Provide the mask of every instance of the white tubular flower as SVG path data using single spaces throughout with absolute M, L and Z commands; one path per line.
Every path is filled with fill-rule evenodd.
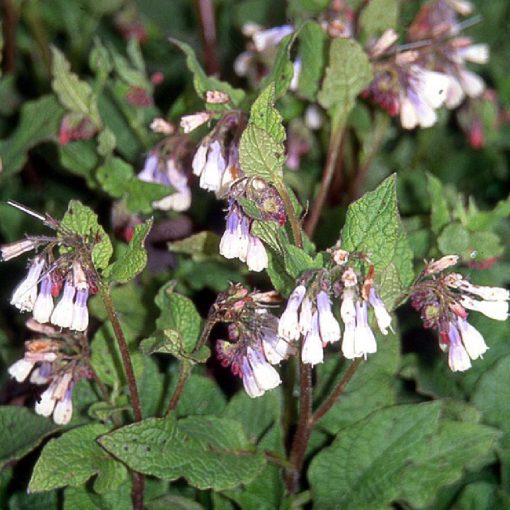
M 314 312 L 312 319 L 312 328 L 305 337 L 303 344 L 301 356 L 302 362 L 308 364 L 315 365 L 323 362 L 324 355 L 322 342 L 319 330 L 319 319 L 318 312 Z
M 477 311 L 495 320 L 505 321 L 508 317 L 508 313 L 509 305 L 507 301 L 480 301 L 472 299 L 466 296 L 462 296 L 460 302 L 463 307 L 472 310 Z
M 55 307 L 51 316 L 51 323 L 62 328 L 68 328 L 71 326 L 73 319 L 73 312 L 74 304 L 73 302 L 76 291 L 76 289 L 73 284 L 68 281 L 66 281 L 64 286 L 63 295 L 58 303 Z
M 263 395 L 266 392 L 258 387 L 253 371 L 246 357 L 245 356 L 242 360 L 241 370 L 243 385 L 246 392 L 251 398 L 255 398 Z
M 46 275 L 41 282 L 40 291 L 35 301 L 33 309 L 33 318 L 41 324 L 49 322 L 54 306 L 52 294 L 52 281 L 50 276 Z
M 65 425 L 69 423 L 72 417 L 73 407 L 71 395 L 72 395 L 72 388 L 69 388 L 66 392 L 64 398 L 58 401 L 55 406 L 53 413 L 53 420 L 55 424 L 60 425 Z
M 342 352 L 345 358 L 349 359 L 353 359 L 360 356 L 356 353 L 355 346 L 355 320 L 350 321 L 352 322 L 345 323 L 345 326 L 342 343 Z
M 472 326 L 464 319 L 458 317 L 457 322 L 462 339 L 463 344 L 470 358 L 474 360 L 482 356 L 488 349 L 483 337 L 477 329 Z
M 30 381 L 32 384 L 43 385 L 48 383 L 51 372 L 51 364 L 47 362 L 43 362 L 38 366 L 34 369 L 30 376 Z
M 220 190 L 223 174 L 226 168 L 226 160 L 222 154 L 220 142 L 214 140 L 210 145 L 206 161 L 205 166 L 200 176 L 200 187 L 206 190 L 216 192 Z
M 261 52 L 274 47 L 278 45 L 283 38 L 292 33 L 294 30 L 293 26 L 289 25 L 284 25 L 282 26 L 274 27 L 270 29 L 257 31 L 252 36 L 254 45 L 257 51 Z
M 72 321 L 70 329 L 76 331 L 84 331 L 87 329 L 89 322 L 89 315 L 87 306 L 87 302 L 89 293 L 88 288 L 84 289 L 79 289 L 76 293 L 76 297 L 72 313 Z
M 253 235 L 249 235 L 249 241 L 247 253 L 246 257 L 246 261 L 248 268 L 252 271 L 259 272 L 268 267 L 268 258 L 266 250 L 263 244 L 258 237 Z
M 33 261 L 26 277 L 16 288 L 11 299 L 10 303 L 20 310 L 21 312 L 26 311 L 32 311 L 37 297 L 37 287 L 39 279 L 45 263 L 44 259 L 41 257 L 36 257 Z
M 459 333 L 456 326 L 451 322 L 448 336 L 449 340 L 449 350 L 448 361 L 450 369 L 455 372 L 468 370 L 471 366 L 471 363 L 469 355 L 461 341 Z
M 416 65 L 411 66 L 411 71 L 414 75 L 414 88 L 419 97 L 429 106 L 434 109 L 438 108 L 443 104 L 446 99 L 446 93 L 451 79 L 445 74 L 433 71 L 426 70 Z
M 485 89 L 485 84 L 481 77 L 476 74 L 470 71 L 464 69 L 459 71 L 459 75 L 460 83 L 463 89 L 467 96 L 473 98 L 477 97 L 481 95 Z
M 371 354 L 377 352 L 377 346 L 375 337 L 371 329 L 368 324 L 368 308 L 365 301 L 356 302 L 356 325 L 354 335 L 355 352 L 357 357 L 362 356 L 367 357 L 367 354 Z
M 294 91 L 298 89 L 299 80 L 301 72 L 302 66 L 302 64 L 301 59 L 298 58 L 294 61 L 293 66 L 293 76 L 291 82 L 289 86 L 289 90 Z
M 262 346 L 266 358 L 272 365 L 278 364 L 283 360 L 296 353 L 296 348 L 281 338 L 277 337 L 276 331 L 269 328 L 264 328 L 262 340 Z
M 158 166 L 159 168 L 159 157 L 154 153 L 150 153 L 145 160 L 143 168 L 137 176 L 141 180 L 145 182 L 155 182 L 155 176 L 159 171 Z
M 481 44 L 474 44 L 463 48 L 459 48 L 457 52 L 459 56 L 462 60 L 472 62 L 478 64 L 487 64 L 489 60 L 490 56 L 490 52 L 488 44 L 479 43 Z
M 53 382 L 41 395 L 40 399 L 35 405 L 35 412 L 40 415 L 48 417 L 52 414 L 56 404 L 56 400 L 54 396 L 54 392 L 57 386 L 56 382 Z
M 14 363 L 8 368 L 8 372 L 10 376 L 14 378 L 18 382 L 23 382 L 28 376 L 32 370 L 35 363 L 26 359 L 22 358 Z
M 207 155 L 209 148 L 207 144 L 201 144 L 197 150 L 194 156 L 192 163 L 193 174 L 197 176 L 201 176 L 206 164 L 207 159 Z
M 0 246 L 0 261 L 7 261 L 17 257 L 25 253 L 34 249 L 36 245 L 32 240 L 27 239 L 23 239 L 10 244 Z
M 212 114 L 208 112 L 199 112 L 194 114 L 184 116 L 181 118 L 180 125 L 183 129 L 184 133 L 189 133 L 210 120 L 212 116 Z
M 290 341 L 297 341 L 300 335 L 298 317 L 298 310 L 304 298 L 306 291 L 306 287 L 303 285 L 299 285 L 294 290 L 289 297 L 286 309 L 280 318 L 278 326 L 278 333 L 280 337 Z
M 355 294 L 354 288 L 348 287 L 343 290 L 342 296 L 342 301 L 340 309 L 340 314 L 343 322 L 346 325 L 355 321 L 356 316 L 356 312 L 354 300 Z
M 379 329 L 383 335 L 388 335 L 388 329 L 391 329 L 391 323 L 392 319 L 385 306 L 383 302 L 377 294 L 374 288 L 371 286 L 369 296 L 369 304 L 373 307 L 377 323 Z
M 447 2 L 450 6 L 453 9 L 463 16 L 467 16 L 473 12 L 473 6 L 472 2 L 465 0 L 447 0 Z
M 456 255 L 448 255 L 442 257 L 436 261 L 434 260 L 428 263 L 423 273 L 428 275 L 437 273 L 442 271 L 458 263 L 459 257 Z
M 220 241 L 219 252 L 222 256 L 228 259 L 232 259 L 240 257 L 239 247 L 240 249 L 241 225 L 241 219 L 235 208 L 231 208 L 226 218 L 226 228 Z
M 175 189 L 175 192 L 159 200 L 152 203 L 152 205 L 155 209 L 164 210 L 173 210 L 180 212 L 189 209 L 191 202 L 191 191 L 188 185 L 188 180 L 185 174 L 177 168 L 176 164 L 174 159 L 168 159 L 166 165 L 166 175 L 169 185 Z
M 262 391 L 270 390 L 282 383 L 278 373 L 267 361 L 262 353 L 248 346 L 247 351 L 247 358 L 252 368 L 254 377 L 257 385 Z
M 312 302 L 306 295 L 302 302 L 299 317 L 299 329 L 300 333 L 304 336 L 311 331 L 312 327 Z
M 450 77 L 450 84 L 447 93 L 445 104 L 448 109 L 454 109 L 458 107 L 464 99 L 465 95 L 464 91 L 461 85 L 457 79 L 453 77 Z
M 506 301 L 510 300 L 510 291 L 504 288 L 497 287 L 481 286 L 475 285 L 465 280 L 461 279 L 461 280 L 457 282 L 456 287 L 463 291 L 476 295 L 484 300 L 491 301 Z
M 331 310 L 331 302 L 328 295 L 325 291 L 320 291 L 317 295 L 317 306 L 319 321 L 319 327 L 321 339 L 325 343 L 331 343 L 339 341 L 341 336 L 340 326 L 333 314 Z
M 305 124 L 309 129 L 313 130 L 317 130 L 321 128 L 324 123 L 324 115 L 317 105 L 312 104 L 307 107 L 305 111 L 304 120 Z

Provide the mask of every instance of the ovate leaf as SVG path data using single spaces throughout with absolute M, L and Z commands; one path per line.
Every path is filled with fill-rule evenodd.
M 43 418 L 27 408 L 15 406 L 0 406 L 0 468 L 10 461 L 19 459 L 23 457 L 38 446 L 43 440 L 47 436 L 58 429 L 51 419 Z
M 265 466 L 264 457 L 253 448 L 247 440 L 239 423 L 229 419 L 206 416 L 194 416 L 179 420 L 172 414 L 164 419 L 150 418 L 138 423 L 124 427 L 104 436 L 99 440 L 101 445 L 131 468 L 139 472 L 167 480 L 175 480 L 183 476 L 190 485 L 202 489 L 226 490 L 249 482 L 257 476 Z
M 389 29 L 396 29 L 397 25 L 399 10 L 399 0 L 371 0 L 362 11 L 360 18 L 360 26 L 364 33 L 368 37 L 373 37 Z
M 451 219 L 443 185 L 440 180 L 431 174 L 427 174 L 428 188 L 431 206 L 431 226 L 432 230 L 436 235 L 440 233 L 443 227 L 449 223 Z
M 97 104 L 97 98 L 94 94 L 90 86 L 85 82 L 80 80 L 75 74 L 71 72 L 69 64 L 62 52 L 55 47 L 52 47 L 52 73 L 53 77 L 52 86 L 61 104 L 70 111 L 82 114 L 89 117 L 97 128 L 101 126 L 101 121 Z
M 325 61 L 324 49 L 326 42 L 326 34 L 319 24 L 315 22 L 309 21 L 303 28 L 299 35 L 299 53 L 302 65 L 299 77 L 298 88 L 299 94 L 303 97 L 311 101 L 315 100 L 320 84 L 324 69 Z
M 360 252 L 368 256 L 380 280 L 380 290 L 383 299 L 389 307 L 401 290 L 410 283 L 413 277 L 412 259 L 413 255 L 400 219 L 397 204 L 395 184 L 395 175 L 388 178 L 375 190 L 366 194 L 360 199 L 349 206 L 345 223 L 341 236 L 342 248 L 351 252 L 355 251 Z
M 188 68 L 193 73 L 193 81 L 196 92 L 204 100 L 206 91 L 220 91 L 225 93 L 231 98 L 233 105 L 239 105 L 244 98 L 245 94 L 242 90 L 233 88 L 231 85 L 216 78 L 207 75 L 197 60 L 194 50 L 186 43 L 171 38 L 170 41 L 182 50 L 186 57 L 186 61 Z
M 363 420 L 343 429 L 332 445 L 319 453 L 311 463 L 309 475 L 315 506 L 325 510 L 337 508 L 344 510 L 366 508 L 373 510 L 386 509 L 396 499 L 407 501 L 414 507 L 420 508 L 432 501 L 438 489 L 454 482 L 462 476 L 464 467 L 489 451 L 493 445 L 496 435 L 495 430 L 475 423 L 439 421 L 440 403 L 423 404 L 396 406 L 378 411 Z
M 29 492 L 40 492 L 70 485 L 76 487 L 82 486 L 91 476 L 98 475 L 93 487 L 98 492 L 104 492 L 118 487 L 127 476 L 127 472 L 125 466 L 115 460 L 95 442 L 98 437 L 108 432 L 108 428 L 100 424 L 92 424 L 76 428 L 49 442 L 44 448 L 35 466 L 29 485 Z
M 149 218 L 145 223 L 137 225 L 135 227 L 133 236 L 127 248 L 117 260 L 105 271 L 105 275 L 112 281 L 121 283 L 125 283 L 134 278 L 145 268 L 147 261 L 147 253 L 144 244 L 146 238 L 152 227 L 153 220 Z
M 61 223 L 63 227 L 73 233 L 83 237 L 84 241 L 89 245 L 93 245 L 92 252 L 92 261 L 97 269 L 102 269 L 106 268 L 113 252 L 113 248 L 110 240 L 103 227 L 99 225 L 97 216 L 90 208 L 85 206 L 80 202 L 76 200 L 70 200 L 67 211 L 64 216 Z
M 324 108 L 329 109 L 335 106 L 340 106 L 347 110 L 353 106 L 356 97 L 369 83 L 372 78 L 372 71 L 370 63 L 367 56 L 359 44 L 351 39 L 336 38 L 332 40 L 329 56 L 329 62 L 322 87 L 318 97 L 319 102 Z

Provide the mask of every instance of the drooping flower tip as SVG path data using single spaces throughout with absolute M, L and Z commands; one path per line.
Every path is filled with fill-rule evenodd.
M 188 115 L 181 117 L 180 125 L 185 133 L 189 133 L 196 129 L 207 122 L 212 118 L 212 114 L 209 112 L 199 112 L 197 113 Z
M 301 361 L 306 364 L 311 364 L 312 366 L 323 362 L 324 357 L 323 348 L 320 332 L 319 315 L 317 311 L 312 315 L 312 326 L 310 331 L 306 335 L 303 344 L 301 356 Z
M 26 277 L 15 289 L 10 302 L 13 305 L 21 311 L 32 311 L 37 297 L 37 287 L 41 273 L 45 265 L 45 261 L 43 257 L 37 256 L 32 262 Z
M 289 341 L 294 341 L 298 340 L 300 333 L 298 317 L 298 310 L 304 298 L 306 291 L 306 287 L 303 285 L 298 285 L 291 294 L 288 300 L 286 309 L 285 310 L 280 318 L 278 326 L 278 335 Z
M 0 261 L 7 261 L 17 257 L 29 251 L 33 250 L 36 246 L 35 241 L 28 239 L 23 239 L 13 243 L 2 245 L 0 247 Z

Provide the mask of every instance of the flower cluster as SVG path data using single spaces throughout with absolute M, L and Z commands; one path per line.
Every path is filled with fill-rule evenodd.
M 186 137 L 178 136 L 170 136 L 155 147 L 147 156 L 144 163 L 144 167 L 138 175 L 138 178 L 143 181 L 160 184 L 174 189 L 173 193 L 159 200 L 155 201 L 152 205 L 155 209 L 164 210 L 184 211 L 190 208 L 191 202 L 191 191 L 188 182 L 188 178 L 186 169 L 189 168 L 191 149 L 190 142 Z
M 239 163 L 239 144 L 242 133 L 246 126 L 246 116 L 240 111 L 230 111 L 222 116 L 213 129 L 201 142 L 194 156 L 192 164 L 193 172 L 200 180 L 200 187 L 206 190 L 214 192 L 220 199 L 228 193 L 231 183 L 243 176 Z
M 402 126 L 407 129 L 432 126 L 437 120 L 436 110 L 443 105 L 451 109 L 456 108 L 466 96 L 470 98 L 480 97 L 486 87 L 480 77 L 466 68 L 466 62 L 481 64 L 488 62 L 489 52 L 486 44 L 474 44 L 470 38 L 458 36 L 462 26 L 457 19 L 457 13 L 464 15 L 471 13 L 471 5 L 467 2 L 457 2 L 446 0 L 435 0 L 423 6 L 410 28 L 408 34 L 408 43 L 412 50 L 399 52 L 395 44 L 398 35 L 390 29 L 367 49 L 374 60 L 374 79 L 363 95 L 369 96 L 392 116 L 399 114 Z
M 73 410 L 72 395 L 73 387 L 78 380 L 90 377 L 87 364 L 83 362 L 83 354 L 80 342 L 74 337 L 70 335 L 57 339 L 58 333 L 55 329 L 52 333 L 55 338 L 39 338 L 25 342 L 25 351 L 24 356 L 9 367 L 8 372 L 17 382 L 22 382 L 28 379 L 32 384 L 43 385 L 48 385 L 41 395 L 35 406 L 36 413 L 46 417 L 53 416 L 53 421 L 59 425 L 66 425 L 71 419 Z
M 496 320 L 506 320 L 508 315 L 510 292 L 504 288 L 480 286 L 471 283 L 458 273 L 443 273 L 458 262 L 458 256 L 447 256 L 428 264 L 417 282 L 413 287 L 411 298 L 411 305 L 420 312 L 425 328 L 434 328 L 438 330 L 440 347 L 449 353 L 449 365 L 452 371 L 465 371 L 471 367 L 471 361 L 483 356 L 488 348 L 483 337 L 478 330 L 467 322 L 468 310 L 476 311 Z
M 320 270 L 304 275 L 299 284 L 290 295 L 286 308 L 279 321 L 278 330 L 280 336 L 289 341 L 296 341 L 303 336 L 302 362 L 314 365 L 323 362 L 323 349 L 329 343 L 337 342 L 342 338 L 340 324 L 333 313 L 332 300 L 338 298 L 341 302 L 339 311 L 344 327 L 342 351 L 346 358 L 351 359 L 377 352 L 377 346 L 375 337 L 368 323 L 368 311 L 369 305 L 373 308 L 377 324 L 382 334 L 386 335 L 391 325 L 391 318 L 384 304 L 375 290 L 372 277 L 368 276 L 360 286 L 360 276 L 350 267 L 338 267 L 330 271 Z
M 258 237 L 252 233 L 253 220 L 243 211 L 242 200 L 250 200 L 256 207 L 261 219 L 265 221 L 277 221 L 280 225 L 284 225 L 286 221 L 283 202 L 274 187 L 257 178 L 258 179 L 242 179 L 233 184 L 230 190 L 226 220 L 226 229 L 221 239 L 219 251 L 226 259 L 238 258 L 247 264 L 251 271 L 260 271 L 268 267 L 268 257 L 265 247 Z
M 216 316 L 221 320 L 229 323 L 228 330 L 228 341 L 220 340 L 216 343 L 216 352 L 223 366 L 230 366 L 232 373 L 241 377 L 246 391 L 251 398 L 260 396 L 279 385 L 281 381 L 279 374 L 272 365 L 278 364 L 296 352 L 294 347 L 286 341 L 278 336 L 278 320 L 266 307 L 274 301 L 274 293 L 250 293 L 241 284 L 232 284 L 226 292 L 219 295 L 215 305 Z

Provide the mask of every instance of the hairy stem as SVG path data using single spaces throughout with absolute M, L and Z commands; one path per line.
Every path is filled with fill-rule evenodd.
M 295 210 L 290 197 L 288 190 L 283 182 L 278 182 L 274 184 L 276 188 L 283 201 L 286 213 L 290 223 L 294 239 L 295 245 L 299 248 L 303 248 L 303 243 L 302 239 L 301 226 Z
M 178 403 L 191 372 L 192 367 L 190 363 L 186 361 L 181 361 L 179 369 L 179 374 L 177 383 L 172 396 L 168 407 L 166 411 L 165 416 L 167 416 L 176 409 Z
M 312 237 L 315 231 L 321 215 L 330 187 L 336 167 L 340 151 L 345 125 L 350 108 L 346 105 L 340 110 L 334 113 L 332 117 L 332 125 L 329 148 L 318 194 L 311 208 L 310 213 L 305 223 L 304 230 L 309 237 Z
M 297 429 L 293 439 L 290 454 L 290 461 L 293 467 L 287 472 L 286 481 L 287 489 L 289 493 L 294 494 L 299 490 L 299 481 L 304 460 L 306 450 L 311 431 L 310 423 L 312 408 L 312 369 L 311 365 L 303 363 L 301 359 L 300 366 L 300 395 L 299 418 Z
M 109 287 L 106 283 L 101 282 L 99 286 L 99 291 L 110 321 L 111 322 L 121 355 L 125 373 L 127 378 L 134 418 L 135 422 L 142 421 L 142 411 L 133 367 L 129 351 L 125 337 L 113 303 Z M 133 508 L 136 510 L 143 510 L 144 506 L 144 476 L 132 470 L 132 496 Z
M 195 0 L 199 16 L 202 40 L 202 45 L 204 50 L 205 64 L 205 68 L 208 75 L 219 75 L 220 71 L 219 62 L 217 51 L 216 32 L 216 27 L 214 9 L 212 0 Z
M 132 363 L 131 358 L 125 337 L 113 303 L 109 289 L 106 284 L 101 283 L 99 289 L 102 300 L 113 328 L 114 332 L 120 351 L 129 389 L 135 422 L 141 421 L 142 417 L 141 406 Z
M 315 412 L 312 417 L 310 423 L 311 427 L 313 427 L 333 406 L 338 399 L 343 393 L 347 385 L 354 375 L 361 363 L 362 358 L 357 358 L 349 367 L 337 385 L 327 398 Z

